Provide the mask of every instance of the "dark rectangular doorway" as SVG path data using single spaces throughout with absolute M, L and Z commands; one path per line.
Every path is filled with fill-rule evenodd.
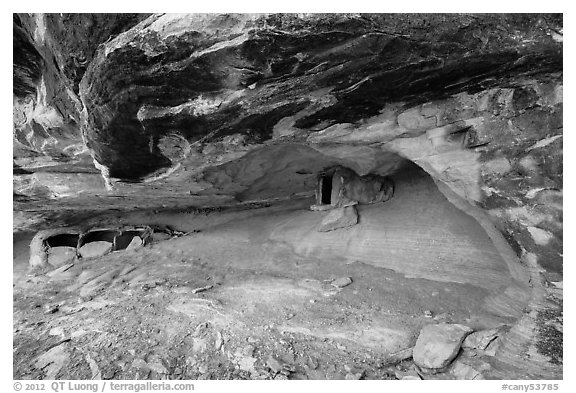
M 332 176 L 324 175 L 321 179 L 321 203 L 323 204 L 327 204 L 327 205 L 331 204 L 332 182 Z

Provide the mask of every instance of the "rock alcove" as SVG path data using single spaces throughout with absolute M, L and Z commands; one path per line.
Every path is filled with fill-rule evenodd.
M 253 14 L 14 14 L 14 318 L 14 378 L 101 378 L 392 379 L 553 379 L 562 377 L 562 145 L 563 141 L 562 16 L 550 14 L 409 14 Z M 139 229 L 168 226 L 178 231 L 159 235 L 149 247 L 128 249 Z M 118 367 L 113 349 L 131 346 L 133 353 Z M 47 317 L 53 315 L 42 332 L 25 322 Z M 73 337 L 54 347 L 46 344 L 51 336 Z M 46 251 L 47 264 L 34 262 L 35 250 Z M 74 316 L 62 326 L 57 313 Z M 28 281 L 29 265 L 41 266 Z M 177 337 L 182 343 L 176 348 L 166 335 Z M 48 263 L 52 259 L 67 262 L 58 267 Z M 183 334 L 193 324 L 194 335 Z M 92 243 L 98 250 L 81 250 Z M 99 355 L 80 358 L 79 352 Z

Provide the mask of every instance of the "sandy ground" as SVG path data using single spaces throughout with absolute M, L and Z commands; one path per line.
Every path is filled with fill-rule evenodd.
M 284 201 L 255 209 L 220 212 L 149 212 L 118 217 L 118 222 L 169 224 L 176 229 L 197 232 L 130 251 L 120 251 L 98 258 L 82 260 L 63 273 L 51 275 L 28 275 L 28 244 L 33 234 L 23 233 L 14 236 L 14 379 L 68 378 L 73 379 L 394 379 L 411 365 L 409 360 L 403 361 L 402 351 L 413 346 L 422 325 L 440 321 L 466 324 L 476 329 L 512 325 L 527 302 L 527 289 L 515 281 L 480 224 L 445 200 L 429 177 L 414 173 L 396 180 L 396 196 L 389 202 L 359 208 L 360 222 L 354 227 L 321 234 L 315 229 L 325 213 L 308 211 L 311 199 Z M 353 283 L 341 288 L 331 284 L 334 279 L 349 277 Z M 485 376 L 490 379 L 492 360 L 486 358 Z M 446 373 L 435 378 L 453 378 Z

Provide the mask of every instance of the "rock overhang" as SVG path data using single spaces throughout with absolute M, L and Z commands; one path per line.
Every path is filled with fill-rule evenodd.
M 274 126 L 284 119 L 292 117 L 291 128 L 304 132 L 314 132 L 340 123 L 356 123 L 379 114 L 389 104 L 399 102 L 405 108 L 465 91 L 473 93 L 495 86 L 513 86 L 519 79 L 562 71 L 562 45 L 550 35 L 559 22 L 556 16 L 432 15 L 395 16 L 387 15 L 286 15 L 177 15 L 152 16 L 99 48 L 87 69 L 80 86 L 80 95 L 87 109 L 83 132 L 98 161 L 109 168 L 111 177 L 137 179 L 173 164 L 169 153 L 160 151 L 157 144 L 168 133 L 178 133 L 191 143 L 217 140 L 234 133 L 244 134 L 250 143 L 261 143 L 272 138 Z
M 562 236 L 556 207 L 545 207 L 542 220 L 527 222 L 515 209 L 542 209 L 540 193 L 561 189 L 562 175 L 562 15 L 368 14 L 275 14 L 111 15 L 104 19 L 101 15 L 50 15 L 15 16 L 15 31 L 37 51 L 17 59 L 15 69 L 28 70 L 29 78 L 15 71 L 15 81 L 36 85 L 37 97 L 26 96 L 27 104 L 15 100 L 15 166 L 37 173 L 32 164 L 43 155 L 53 159 L 53 174 L 20 173 L 14 187 L 28 196 L 73 196 L 75 187 L 91 186 L 85 192 L 105 195 L 113 183 L 120 194 L 143 201 L 145 194 L 186 198 L 192 196 L 247 201 L 312 193 L 316 174 L 331 165 L 342 165 L 362 174 L 390 175 L 406 161 L 413 161 L 468 202 L 486 209 L 497 222 L 505 222 L 501 231 L 525 244 L 516 250 L 543 248 L 543 239 Z M 51 190 L 45 179 L 57 178 L 63 164 L 67 167 L 94 165 L 105 177 L 105 185 L 66 175 L 66 190 Z M 82 32 L 93 32 L 95 38 L 82 43 L 76 38 Z M 534 232 L 540 243 L 531 244 Z M 64 62 L 68 55 L 79 61 Z

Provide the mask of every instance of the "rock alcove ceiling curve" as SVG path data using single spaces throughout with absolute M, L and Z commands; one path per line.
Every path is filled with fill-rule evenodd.
M 24 378 L 220 378 L 363 378 L 406 379 L 455 378 L 562 379 L 563 18 L 557 14 L 13 14 L 13 105 L 14 263 L 15 299 L 15 377 Z M 29 243 L 38 231 L 59 228 L 114 228 L 161 225 L 183 234 L 142 248 L 75 260 L 56 269 L 28 275 Z M 347 203 L 313 210 L 320 173 L 339 166 L 364 179 L 391 178 L 395 195 L 368 204 Z M 115 314 L 133 315 L 119 299 L 133 299 L 134 294 L 144 296 L 175 322 L 172 332 L 178 337 L 182 314 L 198 326 L 193 339 L 181 338 L 191 353 L 171 347 L 159 314 L 146 314 L 124 324 L 121 332 L 112 322 Z M 436 367 L 421 343 L 448 333 L 458 335 L 463 353 Z M 51 319 L 45 332 L 24 321 L 38 319 L 48 298 L 47 315 L 98 313 L 100 334 L 74 320 L 65 326 Z M 114 363 L 105 342 L 135 346 L 130 358 Z M 297 356 L 297 352 L 326 354 L 326 362 Z M 482 338 L 499 346 L 479 348 L 471 343 Z M 40 341 L 71 337 L 54 348 Z M 274 340 L 280 336 L 294 348 L 291 352 Z M 399 366 L 395 370 L 376 367 L 377 362 Z M 157 343 L 156 349 L 142 345 L 148 339 Z M 70 304 L 73 296 L 82 300 L 81 306 Z M 322 221 L 329 231 L 317 231 Z M 50 292 L 57 284 L 66 290 Z

